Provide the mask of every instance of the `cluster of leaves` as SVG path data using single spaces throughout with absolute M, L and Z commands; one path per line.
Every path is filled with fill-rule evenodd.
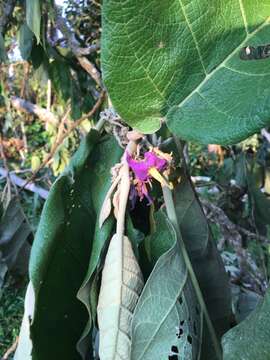
M 10 276 L 6 281 L 3 289 L 2 290 L 0 313 L 0 348 L 1 354 L 13 344 L 16 340 L 19 334 L 20 325 L 23 314 L 23 306 L 25 291 L 25 284 L 21 283 L 20 285 L 14 284 L 14 281 Z
M 163 195 L 157 190 L 155 206 L 150 210 L 139 202 L 133 211 L 127 211 L 126 234 L 132 245 L 136 257 L 131 258 L 141 266 L 145 284 L 132 315 L 123 298 L 120 299 L 121 311 L 127 316 L 104 316 L 105 323 L 98 323 L 97 318 L 100 307 L 99 299 L 104 290 L 102 283 L 105 277 L 106 262 L 114 261 L 114 257 L 105 258 L 116 225 L 112 213 L 100 230 L 98 219 L 105 196 L 110 184 L 110 169 L 120 158 L 123 152 L 114 138 L 92 129 L 67 167 L 53 185 L 43 211 L 31 254 L 30 265 L 30 283 L 26 297 L 25 315 L 15 359 L 43 359 L 63 357 L 67 359 L 98 359 L 97 343 L 100 328 L 100 357 L 140 359 L 166 358 L 171 359 L 221 359 L 221 340 L 224 359 L 268 359 L 270 351 L 267 341 L 270 329 L 267 320 L 269 309 L 269 291 L 251 315 L 232 329 L 231 302 L 228 280 L 206 219 L 189 178 L 177 138 L 204 143 L 232 144 L 244 139 L 269 124 L 269 77 L 267 57 L 243 60 L 243 51 L 250 45 L 255 48 L 267 43 L 270 29 L 268 0 L 259 3 L 221 2 L 210 8 L 206 2 L 154 0 L 150 3 L 140 0 L 111 1 L 104 0 L 102 7 L 103 19 L 101 56 L 103 79 L 115 108 L 130 127 L 162 137 L 162 141 L 175 140 L 164 151 L 172 151 L 178 173 L 174 182 L 173 194 L 163 188 Z M 91 108 L 98 90 L 92 78 L 79 67 L 81 46 L 90 39 L 91 43 L 100 37 L 100 5 L 94 2 L 72 2 L 67 9 L 68 25 L 63 27 L 59 10 L 50 2 L 27 0 L 25 4 L 25 21 L 20 22 L 19 40 L 22 57 L 52 82 L 57 98 L 56 104 L 71 106 L 71 118 L 77 119 Z M 262 276 L 252 290 L 264 294 L 269 276 L 268 247 L 259 245 L 250 249 L 249 233 L 257 235 L 257 239 L 267 239 L 269 231 L 269 200 L 260 190 L 263 185 L 267 193 L 265 177 L 262 185 L 257 183 L 258 164 L 265 166 L 268 162 L 268 148 L 251 153 L 249 146 L 245 155 L 236 148 L 228 148 L 229 155 L 211 177 L 219 192 L 217 200 L 236 227 L 246 231 L 241 244 L 226 239 L 228 247 L 235 247 L 243 288 L 247 288 L 242 269 L 254 266 L 249 257 L 251 253 L 264 262 L 255 268 L 262 270 Z M 96 53 L 86 57 L 99 69 L 99 59 Z M 81 19 L 74 16 L 78 8 L 83 9 Z M 129 290 L 138 296 L 132 283 Z M 64 38 L 58 38 L 57 30 L 61 30 Z M 0 50 L 3 55 L 3 40 L 1 35 Z M 168 214 L 161 209 L 164 201 Z M 106 272 L 106 278 L 114 275 Z M 125 255 L 125 249 L 119 252 Z

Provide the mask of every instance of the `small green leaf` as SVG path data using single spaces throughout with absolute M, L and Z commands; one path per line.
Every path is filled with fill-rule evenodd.
M 29 28 L 25 22 L 20 28 L 18 38 L 21 55 L 24 60 L 28 60 L 30 58 L 32 49 L 33 41 L 33 33 Z
M 263 301 L 258 304 L 256 308 L 245 320 L 225 334 L 222 341 L 223 347 L 223 360 L 237 360 L 241 359 L 250 360 L 268 360 L 270 352 L 270 344 L 269 340 L 270 336 L 270 326 L 269 322 L 270 306 L 270 290 L 268 290 Z
M 5 62 L 7 60 L 7 56 L 6 52 L 5 47 L 4 39 L 1 33 L 0 34 L 0 63 L 3 62 Z
M 35 155 L 34 154 L 31 158 L 31 167 L 32 171 L 36 171 L 39 167 L 41 163 L 39 156 Z
M 71 79 L 70 68 L 65 62 L 57 61 L 59 60 L 55 60 L 49 64 L 49 75 L 53 85 L 55 89 L 59 96 L 61 96 L 64 101 L 66 101 L 70 98 L 71 94 Z
M 30 58 L 34 68 L 36 71 L 42 64 L 42 63 L 46 61 L 46 56 L 43 47 L 39 44 L 38 46 L 35 42 L 32 47 L 31 56 Z
M 270 199 L 256 186 L 255 177 L 249 171 L 248 174 L 248 186 L 249 194 L 251 198 L 253 204 L 254 210 L 253 215 L 256 222 L 258 226 L 261 224 L 266 225 L 270 225 L 270 216 L 269 218 L 270 210 Z
M 270 82 L 269 59 L 247 61 L 240 59 L 240 52 L 245 47 L 269 44 L 270 30 L 269 4 L 268 0 L 257 1 L 221 0 L 209 7 L 209 1 L 183 0 L 154 0 L 149 2 L 142 0 L 123 0 L 115 1 L 105 0 L 103 4 L 102 59 L 103 79 L 116 110 L 129 125 L 145 133 L 152 133 L 159 129 L 162 121 L 165 120 L 170 130 L 181 138 L 206 143 L 217 143 L 226 144 L 238 142 L 270 123 Z
M 36 37 L 38 45 L 40 41 L 40 34 L 41 16 L 41 12 L 40 1 L 38 0 L 26 0 L 26 21 L 29 28 L 34 34 Z

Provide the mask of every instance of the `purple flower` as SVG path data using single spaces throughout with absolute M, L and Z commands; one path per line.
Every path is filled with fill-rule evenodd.
M 132 158 L 132 157 L 128 152 L 126 155 L 127 157 L 127 161 L 130 167 L 133 171 L 135 175 L 136 178 L 142 181 L 146 181 L 150 179 L 151 177 L 151 169 L 155 168 L 156 170 L 161 171 L 165 169 L 168 163 L 166 160 L 161 158 L 157 156 L 154 152 L 149 151 L 144 154 L 144 159 L 140 160 L 136 160 Z
M 162 185 L 167 184 L 166 180 L 162 176 L 160 173 L 166 169 L 169 163 L 169 159 L 172 157 L 168 154 L 164 154 L 163 158 L 157 155 L 157 151 L 163 155 L 159 150 L 153 150 L 154 151 L 149 151 L 144 154 L 144 158 L 136 160 L 127 151 L 126 156 L 127 161 L 135 176 L 132 184 L 129 198 L 130 198 L 133 208 L 135 205 L 136 199 L 138 196 L 141 202 L 144 197 L 146 197 L 150 205 L 153 201 L 150 196 L 148 191 L 147 184 L 151 186 L 152 177 L 159 181 Z

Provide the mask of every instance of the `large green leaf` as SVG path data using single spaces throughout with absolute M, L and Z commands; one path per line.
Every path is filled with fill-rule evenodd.
M 128 124 L 146 133 L 150 133 L 159 129 L 161 121 L 165 119 L 171 131 L 183 138 L 204 143 L 234 143 L 257 131 L 270 122 L 270 82 L 269 59 L 247 61 L 240 59 L 240 50 L 247 45 L 255 46 L 268 44 L 270 36 L 270 7 L 269 0 L 254 1 L 242 0 L 162 0 L 154 0 L 150 2 L 142 0 L 122 0 L 116 1 L 104 0 L 103 5 L 103 23 L 102 56 L 103 77 L 113 103 L 116 109 Z
M 215 245 L 206 219 L 193 188 L 188 178 L 184 175 L 181 179 L 181 183 L 175 188 L 175 202 L 178 219 L 182 235 L 197 278 L 211 319 L 217 334 L 219 338 L 230 328 L 231 316 L 231 298 L 229 284 L 229 280 L 220 256 Z M 211 359 L 209 341 L 209 336 L 206 324 L 205 327 L 202 353 L 202 357 L 206 359 Z
M 168 359 L 171 354 L 179 355 L 179 359 L 199 359 L 200 355 L 202 328 L 202 315 L 192 286 L 190 282 L 184 260 L 179 249 L 177 237 L 173 227 L 163 212 L 158 212 L 155 219 L 158 225 L 158 229 L 150 238 L 149 243 L 151 258 L 155 259 L 159 258 L 145 286 L 135 310 L 132 325 L 132 347 L 131 360 L 138 360 Z
M 90 256 L 94 240 L 98 242 L 99 238 L 95 238 L 95 230 L 98 217 L 96 200 L 101 203 L 100 197 L 104 194 L 106 182 L 103 178 L 110 178 L 110 169 L 115 159 L 115 153 L 119 154 L 119 149 L 114 139 L 106 137 L 100 140 L 98 132 L 92 130 L 73 157 L 68 168 L 57 180 L 54 184 L 45 205 L 31 254 L 30 269 L 30 276 L 35 292 L 35 305 L 34 318 L 30 328 L 33 345 L 32 359 L 36 360 L 65 358 L 70 360 L 81 359 L 76 349 L 76 345 L 83 331 L 89 316 L 85 307 L 76 297 L 87 271 Z M 99 173 L 94 169 L 99 168 Z M 110 151 L 111 157 L 107 156 Z M 107 236 L 111 235 L 109 230 Z
M 111 236 L 114 224 L 114 220 L 110 217 L 103 225 L 100 230 L 98 221 L 96 222 L 92 248 L 87 272 L 78 292 L 78 299 L 86 306 L 88 313 L 88 321 L 85 327 L 84 331 L 78 344 L 78 349 L 83 357 L 84 357 L 90 345 L 89 335 L 92 324 L 96 319 L 96 310 L 98 294 L 98 281 L 101 270 L 102 262 L 102 258 L 101 256 Z M 92 164 L 95 164 L 92 171 L 92 175 L 95 180 L 94 186 L 92 186 L 90 190 L 93 201 L 93 207 L 96 217 L 98 218 L 106 194 L 111 184 L 110 169 L 119 161 L 123 151 L 117 144 L 117 143 L 112 137 L 109 141 L 103 141 L 101 146 L 96 148 L 92 155 Z
M 83 280 L 87 268 L 93 237 L 96 219 L 94 214 L 90 190 L 92 175 L 91 168 L 86 167 L 89 156 L 99 137 L 97 131 L 91 131 L 88 137 L 81 146 L 67 170 L 54 184 L 46 201 L 32 250 L 30 264 L 30 276 L 35 292 L 35 307 L 34 318 L 31 328 L 31 336 L 33 343 L 33 359 L 38 360 L 51 358 L 80 359 L 76 350 L 76 343 L 80 336 L 86 321 L 86 312 L 82 304 L 76 298 L 76 294 Z
M 29 28 L 35 35 L 38 43 L 40 42 L 40 35 L 41 15 L 41 5 L 39 0 L 26 0 L 26 21 Z
M 269 317 L 270 311 L 270 290 L 268 290 L 264 299 L 248 317 L 241 323 L 226 333 L 223 339 L 224 360 L 237 360 L 241 359 L 250 360 L 268 360 L 270 352 L 270 341 L 269 343 L 270 333 Z

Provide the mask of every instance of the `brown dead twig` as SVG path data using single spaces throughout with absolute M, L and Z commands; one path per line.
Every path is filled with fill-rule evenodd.
M 65 130 L 65 126 L 64 126 L 67 118 L 70 112 L 70 108 L 68 109 L 62 118 L 59 128 L 55 143 L 53 144 L 50 152 L 45 158 L 42 163 L 35 172 L 33 172 L 32 176 L 26 181 L 24 185 L 20 190 L 21 192 L 29 183 L 33 182 L 37 175 L 40 171 L 42 169 L 46 166 L 53 157 L 58 149 L 62 144 L 67 137 L 86 119 L 93 116 L 100 106 L 101 105 L 105 95 L 105 90 L 104 92 L 103 90 L 98 99 L 93 107 L 88 113 L 84 115 L 80 118 L 72 123 L 66 131 L 63 130 Z

